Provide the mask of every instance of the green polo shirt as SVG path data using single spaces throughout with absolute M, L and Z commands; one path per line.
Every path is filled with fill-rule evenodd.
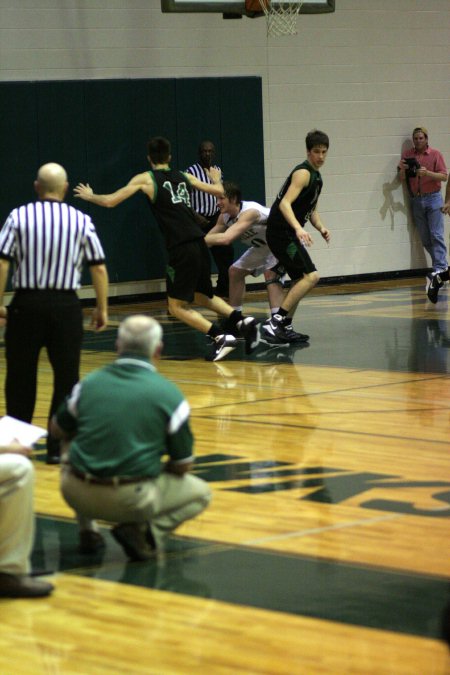
M 193 460 L 193 438 L 189 423 L 189 405 L 176 385 L 164 378 L 146 358 L 125 353 L 114 362 L 90 374 L 75 387 L 71 395 L 57 412 L 57 422 L 64 431 L 76 434 L 70 444 L 69 461 L 76 469 L 101 477 L 124 476 L 159 476 L 163 467 L 163 456 L 168 455 L 173 462 L 188 462 Z

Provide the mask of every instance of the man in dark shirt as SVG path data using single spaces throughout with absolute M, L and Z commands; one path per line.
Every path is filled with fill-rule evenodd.
M 306 249 L 313 241 L 310 234 L 303 228 L 308 219 L 328 243 L 331 234 L 323 224 L 317 209 L 317 203 L 322 187 L 322 180 L 319 170 L 325 161 L 329 145 L 328 136 L 323 132 L 314 129 L 306 135 L 307 159 L 293 169 L 285 181 L 271 208 L 267 223 L 267 242 L 273 254 L 294 282 L 276 314 L 262 327 L 262 336 L 272 344 L 286 344 L 309 340 L 309 336 L 294 331 L 292 327 L 292 319 L 299 302 L 319 282 L 319 275 Z
M 80 287 L 83 262 L 88 263 L 96 295 L 96 306 L 93 312 L 92 323 L 95 330 L 103 330 L 107 324 L 107 299 L 108 279 L 103 249 L 90 217 L 64 202 L 68 186 L 66 170 L 58 164 L 49 162 L 40 168 L 34 185 L 39 200 L 14 209 L 8 217 L 0 233 L 0 318 L 6 318 L 5 342 L 7 370 L 5 388 L 7 414 L 28 423 L 32 421 L 36 398 L 38 360 L 42 347 L 46 348 L 54 376 L 53 394 L 49 414 L 49 420 L 79 378 L 79 370 L 83 325 L 81 305 L 76 291 Z M 13 277 L 14 296 L 7 310 L 4 304 L 4 294 L 11 261 L 15 267 Z M 47 442 L 47 464 L 59 464 L 59 444 L 49 435 Z
M 215 226 L 220 212 L 215 196 L 201 191 L 194 191 L 192 195 L 192 207 L 198 215 L 198 220 L 205 235 Z M 234 254 L 233 249 L 233 245 L 211 246 L 210 250 L 217 268 L 218 275 L 216 289 L 215 287 L 216 294 L 222 297 L 229 297 L 229 269 L 233 262 Z M 188 167 L 187 172 L 205 183 L 212 183 L 209 174 L 211 167 L 220 171 L 220 169 L 214 162 L 216 152 L 214 144 L 210 140 L 205 140 L 200 143 L 198 154 L 198 162 Z
M 237 346 L 237 336 L 245 339 L 247 354 L 251 351 L 258 341 L 257 321 L 252 317 L 245 317 L 212 292 L 209 251 L 204 241 L 204 234 L 196 221 L 191 207 L 190 194 L 191 187 L 218 196 L 223 193 L 219 170 L 209 169 L 212 184 L 203 183 L 195 176 L 170 168 L 171 152 L 170 142 L 162 137 L 153 137 L 148 144 L 148 154 L 151 170 L 134 176 L 127 185 L 113 193 L 105 195 L 95 195 L 88 184 L 79 184 L 74 191 L 75 195 L 89 202 L 106 207 L 114 207 L 141 190 L 148 198 L 153 213 L 163 234 L 168 255 L 166 274 L 169 312 L 184 323 L 209 336 L 213 341 L 213 351 L 207 358 L 213 361 L 220 361 Z M 211 322 L 189 305 L 193 302 L 214 312 L 225 319 L 223 327 Z

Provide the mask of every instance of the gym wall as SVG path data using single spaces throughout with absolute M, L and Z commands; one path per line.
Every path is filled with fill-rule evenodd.
M 223 170 L 224 178 L 239 183 L 246 198 L 265 203 L 261 77 L 230 77 L 69 81 L 0 82 L 0 157 L 3 189 L 0 194 L 0 216 L 2 224 L 12 208 L 34 199 L 33 183 L 39 165 L 52 161 L 62 164 L 68 172 L 70 186 L 67 200 L 92 216 L 105 249 L 111 284 L 164 278 L 165 254 L 162 238 L 144 195 L 138 194 L 114 209 L 105 209 L 73 198 L 73 188 L 79 182 L 88 182 L 97 193 L 109 193 L 127 183 L 132 176 L 149 168 L 146 156 L 146 143 L 151 136 L 162 135 L 170 139 L 172 144 L 172 165 L 183 170 L 197 160 L 199 143 L 206 139 L 214 142 L 217 151 L 216 162 Z M 88 275 L 83 281 L 89 283 Z M 120 294 L 120 285 L 115 292 Z

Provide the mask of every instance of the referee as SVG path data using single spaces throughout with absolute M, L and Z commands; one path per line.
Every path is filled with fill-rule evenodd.
M 39 200 L 16 208 L 10 214 L 0 232 L 0 318 L 6 319 L 5 341 L 7 370 L 5 388 L 7 414 L 31 424 L 36 398 L 38 361 L 41 348 L 46 347 L 54 378 L 49 420 L 79 379 L 79 368 L 83 326 L 81 305 L 76 292 L 80 287 L 83 264 L 85 260 L 89 266 L 96 297 L 96 306 L 91 317 L 95 331 L 103 330 L 107 324 L 107 300 L 108 280 L 104 251 L 90 217 L 63 202 L 68 188 L 67 175 L 63 167 L 55 163 L 47 163 L 40 168 L 34 186 Z M 49 436 L 47 442 L 47 464 L 59 464 L 59 442 Z M 4 295 L 11 261 L 15 265 L 12 280 L 14 294 L 8 309 L 4 305 Z
M 191 197 L 191 201 L 193 209 L 199 216 L 198 221 L 205 235 L 215 226 L 220 212 L 219 211 L 216 197 L 201 191 L 193 190 Z M 234 259 L 234 254 L 233 245 L 224 245 L 220 246 L 212 246 L 210 250 L 218 271 L 217 284 L 215 290 L 215 294 L 222 297 L 229 297 L 229 268 L 232 264 Z M 190 166 L 186 171 L 204 183 L 212 184 L 209 174 L 209 168 L 214 168 L 220 170 L 219 166 L 213 164 L 215 156 L 215 145 L 210 141 L 206 140 L 201 142 L 198 151 L 198 162 Z

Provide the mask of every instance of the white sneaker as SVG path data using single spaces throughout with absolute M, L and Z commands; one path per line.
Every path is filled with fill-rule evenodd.
M 427 293 L 428 298 L 431 303 L 436 304 L 438 300 L 438 296 L 440 288 L 445 284 L 441 279 L 439 274 L 437 273 L 432 276 L 432 277 L 428 286 Z
M 237 344 L 237 338 L 232 335 L 224 334 L 217 336 L 214 340 L 212 352 L 205 359 L 213 362 L 222 360 L 224 358 L 232 351 L 236 348 Z
M 237 327 L 239 336 L 243 337 L 245 341 L 245 350 L 246 354 L 251 354 L 258 344 L 260 339 L 258 327 L 258 323 L 254 317 L 248 316 L 241 320 L 237 323 Z

